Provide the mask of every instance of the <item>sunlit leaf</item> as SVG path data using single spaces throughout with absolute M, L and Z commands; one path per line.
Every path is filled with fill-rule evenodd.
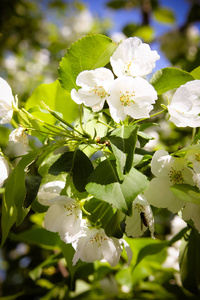
M 159 95 L 160 95 L 168 91 L 169 90 L 180 87 L 182 85 L 183 85 L 189 81 L 194 80 L 194 77 L 189 73 L 185 71 L 176 68 L 170 67 L 172 68 L 164 68 L 156 72 L 152 77 L 150 82 L 154 87 L 158 94 Z
M 200 80 L 200 66 L 196 68 L 191 72 L 190 73 L 195 79 Z
M 156 20 L 157 21 L 162 23 L 166 23 L 173 24 L 175 21 L 175 16 L 172 10 L 167 7 L 168 8 L 164 7 L 160 7 L 156 8 L 153 12 L 153 15 Z
M 25 107 L 27 111 L 32 108 L 38 106 L 38 109 L 32 112 L 33 115 L 41 120 L 50 124 L 55 124 L 56 120 L 50 113 L 42 111 L 39 108 L 43 109 L 44 108 L 41 102 L 44 102 L 50 109 L 55 111 L 60 112 L 65 120 L 71 123 L 77 118 L 79 110 L 79 106 L 71 99 L 70 95 L 67 91 L 62 88 L 58 80 L 54 82 L 49 84 L 42 84 L 36 88 L 31 96 L 27 101 Z
M 190 185 L 188 184 L 176 184 L 170 187 L 171 190 L 177 197 L 185 202 L 193 203 L 198 204 L 200 205 L 200 192 L 198 188 Z
M 98 35 L 92 35 L 84 37 L 73 44 L 70 47 L 62 60 L 61 59 L 59 70 L 59 80 L 63 88 L 69 92 L 74 88 L 76 89 L 78 88 L 76 84 L 76 78 L 81 71 L 95 69 L 100 67 L 104 67 L 109 61 L 111 56 L 115 50 L 117 46 L 111 39 L 103 35 L 96 34 Z

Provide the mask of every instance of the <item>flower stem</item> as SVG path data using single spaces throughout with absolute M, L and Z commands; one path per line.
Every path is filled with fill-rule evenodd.
M 133 121 L 129 124 L 132 125 L 142 121 L 156 116 L 164 112 L 165 111 L 167 110 L 165 109 L 163 109 L 163 110 L 156 113 L 150 116 L 148 117 L 150 118 L 144 118 L 133 122 Z

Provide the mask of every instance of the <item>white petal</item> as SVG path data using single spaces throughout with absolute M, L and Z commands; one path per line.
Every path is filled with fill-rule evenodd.
M 152 70 L 155 66 L 155 61 L 160 58 L 156 51 L 151 51 L 149 45 L 141 42 L 141 40 L 136 37 L 132 37 L 123 41 L 118 47 L 110 59 L 111 64 L 115 75 L 119 77 L 123 75 L 130 75 L 135 77 L 140 76 L 144 76 L 152 72 Z
M 2 103 L 2 102 L 10 107 L 12 107 L 12 103 L 14 102 L 14 98 L 12 94 L 12 91 L 10 87 L 6 81 L 2 78 L 0 76 L 0 103 Z
M 7 178 L 9 176 L 10 170 L 7 160 L 4 157 L 0 156 L 0 189 L 3 186 L 4 182 Z
M 170 105 L 168 105 L 168 109 L 170 116 L 170 120 L 178 127 L 185 127 L 187 126 L 195 128 L 200 126 L 200 115 L 199 117 L 200 109 L 200 80 L 193 80 L 195 81 L 190 81 L 186 83 L 186 84 L 179 87 L 174 94 L 171 101 Z
M 169 181 L 167 181 L 165 177 L 157 177 L 159 178 L 154 178 L 150 181 L 149 186 L 145 192 L 144 193 L 145 196 L 148 202 L 152 205 L 159 208 L 166 208 L 169 210 L 174 213 L 177 212 L 183 207 L 184 203 L 183 201 L 176 197 L 170 189 L 171 185 Z
M 38 202 L 44 205 L 48 206 L 52 204 L 52 203 L 48 201 L 51 200 L 56 197 L 60 195 L 60 193 L 64 187 L 65 186 L 65 182 L 63 181 L 53 181 L 41 185 L 38 192 Z

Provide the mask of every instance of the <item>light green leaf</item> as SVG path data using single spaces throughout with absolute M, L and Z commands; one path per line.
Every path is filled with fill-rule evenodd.
M 177 88 L 189 81 L 195 80 L 194 79 L 194 77 L 189 73 L 185 71 L 176 68 L 170 67 L 172 68 L 164 68 L 156 72 L 152 77 L 150 82 L 154 87 L 158 94 L 159 95 L 160 95 L 166 92 L 175 88 Z
M 2 240 L 1 244 L 3 245 L 13 224 L 16 222 L 17 226 L 21 223 L 28 212 L 28 209 L 24 207 L 24 202 L 26 194 L 25 177 L 26 171 L 26 167 L 32 163 L 36 158 L 39 155 L 40 151 L 38 150 L 29 153 L 22 158 L 9 177 L 6 185 L 5 192 L 2 209 L 2 223 L 1 221 L 2 229 Z
M 177 197 L 185 202 L 193 203 L 198 204 L 200 205 L 200 192 L 198 188 L 190 185 L 188 184 L 176 184 L 170 187 L 171 190 Z
M 157 21 L 162 23 L 166 23 L 173 24 L 175 21 L 175 16 L 172 10 L 167 7 L 168 8 L 163 7 L 159 7 L 157 8 L 153 11 L 153 15 L 156 20 Z
M 137 139 L 137 129 L 138 129 L 136 125 L 128 126 L 124 126 L 124 125 L 119 128 L 118 128 L 111 132 L 111 133 L 108 137 L 109 141 L 110 141 L 113 152 L 116 158 L 117 167 L 117 171 L 120 179 L 122 179 L 124 173 L 128 173 L 132 167 L 136 141 Z
M 30 110 L 38 105 L 38 109 L 39 110 L 32 109 L 32 114 L 36 117 L 45 122 L 51 124 L 55 124 L 56 120 L 50 113 L 46 113 L 40 110 L 39 108 L 43 109 L 41 102 L 43 102 L 52 110 L 61 113 L 64 119 L 65 120 L 70 123 L 74 121 L 78 117 L 79 107 L 71 98 L 70 93 L 63 89 L 60 84 L 58 80 L 54 82 L 49 84 L 42 84 L 36 88 L 31 96 L 26 103 L 25 108 L 27 111 Z
M 78 88 L 76 84 L 76 78 L 81 71 L 95 69 L 100 67 L 104 67 L 109 61 L 111 56 L 117 47 L 116 43 L 113 43 L 111 39 L 103 35 L 95 34 L 97 35 L 92 35 L 84 37 L 73 44 L 71 46 L 68 50 L 63 59 L 61 60 L 59 70 L 59 80 L 63 88 L 69 92 L 74 88 L 76 89 Z
M 142 259 L 149 255 L 154 255 L 158 253 L 164 249 L 166 247 L 170 246 L 177 241 L 180 240 L 189 229 L 190 228 L 186 227 L 184 228 L 170 240 L 168 241 L 161 241 L 151 244 L 147 245 L 141 249 L 139 253 L 138 254 L 136 263 L 134 267 L 134 268 L 139 264 Z
M 98 179 L 98 175 L 95 176 L 95 182 L 92 178 L 92 173 L 89 179 L 90 179 L 90 183 L 86 185 L 86 190 L 92 195 L 98 199 L 110 203 L 114 207 L 125 212 L 126 213 L 131 214 L 132 208 L 132 203 L 136 196 L 141 193 L 146 189 L 148 185 L 148 181 L 145 175 L 144 175 L 135 169 L 133 167 L 128 174 L 124 176 L 123 182 L 116 182 L 105 185 L 98 183 L 103 181 Z M 105 173 L 107 177 L 110 175 Z
M 194 78 L 200 80 L 200 66 L 196 68 L 192 71 L 190 73 Z

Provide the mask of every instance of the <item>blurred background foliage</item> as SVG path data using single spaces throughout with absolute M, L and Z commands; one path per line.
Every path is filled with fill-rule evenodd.
M 102 18 L 88 10 L 87 1 L 37 0 L 0 0 L 0 76 L 7 80 L 12 88 L 14 94 L 18 94 L 22 107 L 37 86 L 42 83 L 53 83 L 58 77 L 57 70 L 61 59 L 64 55 L 71 43 L 88 34 L 99 33 L 108 35 L 117 42 L 121 39 L 132 36 L 138 36 L 145 42 L 157 47 L 157 51 L 165 58 L 169 66 L 174 66 L 188 71 L 192 70 L 200 65 L 200 34 L 199 30 L 200 18 L 200 0 L 184 0 L 190 3 L 185 22 L 178 27 L 176 18 L 180 11 L 174 11 L 169 4 L 174 1 L 168 1 L 169 6 L 163 6 L 160 0 L 119 0 L 105 1 L 105 8 L 111 10 L 113 15 L 118 12 L 123 11 L 123 17 L 126 18 L 126 12 L 135 11 L 139 14 L 139 22 L 129 22 L 123 27 L 121 32 L 114 32 L 115 23 L 106 16 Z M 54 299 L 186 299 L 199 299 L 199 294 L 189 289 L 182 287 L 178 270 L 178 251 L 180 244 L 162 251 L 158 255 L 147 256 L 134 270 L 133 265 L 126 269 L 118 267 L 113 269 L 106 264 L 95 263 L 80 268 L 76 274 L 76 291 L 70 291 L 70 278 L 64 262 L 59 253 L 57 248 L 47 244 L 40 245 L 23 236 L 18 241 L 15 235 L 41 225 L 42 215 L 31 213 L 19 227 L 14 227 L 5 245 L 0 251 L 0 299 L 39 299 L 43 300 Z M 161 125 L 148 131 L 155 139 L 149 147 L 150 151 L 164 147 L 167 151 L 175 151 L 180 146 L 187 145 L 192 129 L 174 130 L 173 124 L 167 124 L 163 118 L 154 120 Z M 155 209 L 156 237 L 163 241 L 177 233 L 184 225 L 168 211 Z M 140 239 L 133 239 L 129 241 L 133 251 L 135 262 L 140 249 L 150 241 L 144 237 Z M 2 126 L 0 130 L 0 148 L 6 149 L 10 129 Z M 164 24 L 168 28 L 162 35 L 157 34 L 157 29 Z

